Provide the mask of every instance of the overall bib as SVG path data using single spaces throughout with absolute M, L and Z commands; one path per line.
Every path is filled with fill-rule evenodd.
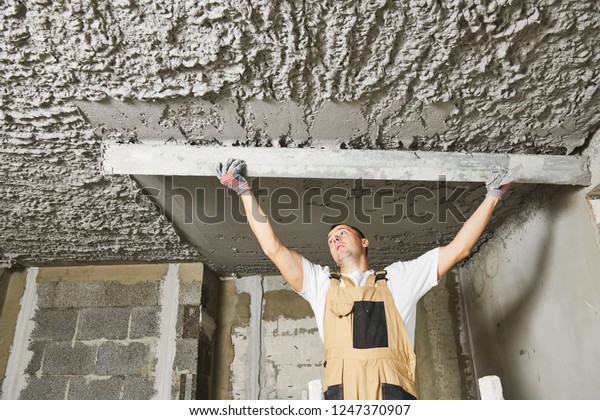
M 331 273 L 324 318 L 324 348 L 325 352 L 324 399 L 416 399 L 414 376 L 416 360 L 404 323 L 399 314 L 387 285 L 386 271 L 381 271 L 369 276 L 364 287 L 356 287 L 352 280 L 337 273 Z M 344 281 L 345 287 L 340 287 L 340 281 Z

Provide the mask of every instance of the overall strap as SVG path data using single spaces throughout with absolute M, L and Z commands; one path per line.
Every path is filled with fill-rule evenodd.
M 343 280 L 346 287 L 356 287 L 356 286 L 352 280 L 347 277 L 342 275 L 338 272 L 330 272 L 330 280 L 334 280 L 332 279 L 338 280 L 335 282 L 331 282 L 332 286 L 335 283 L 338 287 L 340 283 Z
M 374 274 L 370 274 L 367 279 L 365 283 L 365 287 L 374 287 L 375 285 L 375 276 Z
M 366 287 L 374 287 L 376 282 L 380 281 L 381 280 L 385 280 L 385 282 L 380 284 L 382 284 L 386 287 L 387 277 L 387 273 L 384 269 L 383 271 L 377 271 L 373 274 L 369 275 L 365 284 Z
M 375 283 L 380 282 L 377 287 L 387 287 L 387 280 L 388 282 L 387 275 L 387 271 L 385 270 L 381 270 L 383 271 L 378 271 L 374 273 L 374 281 Z

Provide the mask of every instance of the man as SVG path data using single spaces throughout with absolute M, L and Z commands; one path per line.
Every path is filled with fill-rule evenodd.
M 488 193 L 483 201 L 449 244 L 429 251 L 415 260 L 395 263 L 378 272 L 370 269 L 367 256 L 368 239 L 356 228 L 346 224 L 334 225 L 327 236 L 329 250 L 340 272 L 332 272 L 330 268 L 314 264 L 283 244 L 274 231 L 266 215 L 252 192 L 249 184 L 241 173 L 244 163 L 230 158 L 225 165 L 217 164 L 217 174 L 222 184 L 233 190 L 240 196 L 251 228 L 266 255 L 273 261 L 288 284 L 311 304 L 325 349 L 324 399 L 416 399 L 414 379 L 416 359 L 413 348 L 417 301 L 429 290 L 457 263 L 466 257 L 484 230 L 497 203 L 510 185 L 511 176 L 504 171 L 493 174 L 487 185 Z

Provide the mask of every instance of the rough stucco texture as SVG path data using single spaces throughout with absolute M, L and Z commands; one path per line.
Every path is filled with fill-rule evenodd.
M 334 140 L 335 147 L 568 154 L 580 147 L 600 123 L 599 63 L 600 13 L 592 0 L 529 2 L 502 0 L 494 1 L 326 2 L 226 1 L 197 3 L 193 1 L 8 1 L 0 7 L 3 16 L 0 61 L 3 80 L 1 108 L 0 225 L 2 254 L 23 261 L 198 258 L 197 251 L 180 242 L 167 221 L 159 217 L 125 177 L 105 177 L 100 170 L 102 140 L 137 141 L 138 127 L 95 127 L 75 104 L 108 99 L 148 101 L 158 105 L 157 131 L 176 132 L 175 139 L 195 144 L 222 142 L 229 137 L 249 145 L 318 146 L 321 140 Z M 282 116 L 277 126 L 263 122 L 274 113 Z M 334 125 L 317 115 L 341 116 Z

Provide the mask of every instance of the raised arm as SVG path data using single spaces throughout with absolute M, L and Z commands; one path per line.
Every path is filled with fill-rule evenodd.
M 472 248 L 480 237 L 488 223 L 495 207 L 504 193 L 509 187 L 518 168 L 516 168 L 508 174 L 505 170 L 499 172 L 493 173 L 486 185 L 488 191 L 484 200 L 464 224 L 455 237 L 448 245 L 440 247 L 438 265 L 438 280 L 442 277 L 455 265 L 470 254 Z
M 258 201 L 252 192 L 248 183 L 241 173 L 244 163 L 239 160 L 229 159 L 225 166 L 218 164 L 217 169 L 217 174 L 222 184 L 235 191 L 240 197 L 251 229 L 258 240 L 261 247 L 267 256 L 277 267 L 288 284 L 297 291 L 301 291 L 303 287 L 303 270 L 302 257 L 297 252 L 286 247 L 281 241 L 275 232 L 266 214 L 261 207 Z

